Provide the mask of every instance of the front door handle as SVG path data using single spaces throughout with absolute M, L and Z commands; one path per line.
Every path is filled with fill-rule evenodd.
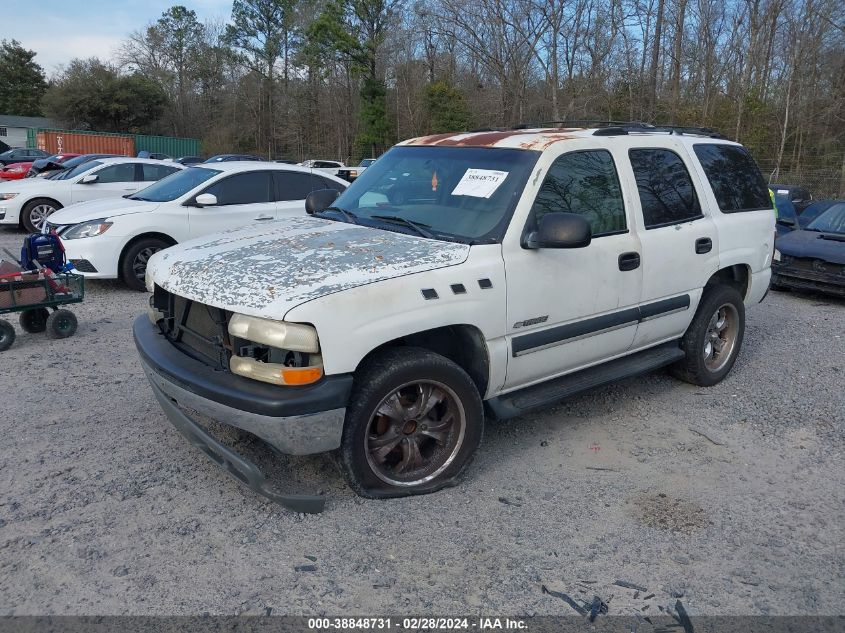
M 698 238 L 695 243 L 695 250 L 696 254 L 704 254 L 709 253 L 712 249 L 712 240 L 709 238 Z
M 641 260 L 639 253 L 633 252 L 628 252 L 619 255 L 618 260 L 619 271 L 628 271 L 637 269 L 640 265 Z
M 262 215 L 254 218 L 257 221 L 265 221 L 275 219 L 271 216 Z

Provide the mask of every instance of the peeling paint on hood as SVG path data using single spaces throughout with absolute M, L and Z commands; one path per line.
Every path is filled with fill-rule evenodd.
M 298 217 L 240 229 L 184 243 L 157 253 L 148 263 L 148 270 L 155 283 L 169 292 L 209 305 L 254 316 L 281 319 L 291 308 L 316 298 L 378 281 L 463 263 L 469 254 L 469 245 L 420 238 L 390 231 L 308 217 Z

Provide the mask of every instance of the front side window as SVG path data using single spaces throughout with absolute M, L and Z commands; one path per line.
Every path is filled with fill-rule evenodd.
M 178 170 L 170 175 L 165 177 L 128 198 L 130 199 L 154 202 L 164 202 L 176 200 L 207 181 L 221 173 L 219 170 L 201 167 L 193 167 L 183 170 Z
M 136 163 L 122 163 L 115 165 L 108 166 L 95 173 L 98 177 L 97 182 L 101 184 L 115 183 L 132 182 L 136 181 L 135 173 Z
M 202 193 L 212 194 L 216 196 L 218 206 L 264 203 L 269 203 L 272 199 L 271 191 L 272 185 L 272 180 L 268 171 L 257 171 L 237 174 L 221 180 L 213 184 Z
M 691 178 L 681 158 L 675 152 L 665 149 L 629 149 L 629 156 L 637 184 L 646 230 L 693 220 L 702 217 L 699 201 Z
M 725 213 L 771 209 L 772 203 L 766 184 L 754 160 L 744 148 L 737 146 L 717 144 L 695 144 L 694 149 L 710 184 L 720 210 Z
M 556 159 L 549 170 L 532 207 L 532 218 L 535 223 L 546 213 L 561 212 L 583 215 L 590 223 L 594 237 L 626 231 L 627 227 L 623 200 L 619 180 L 611 154 L 605 150 L 569 152 Z
M 86 162 L 82 162 L 74 167 L 58 173 L 56 180 L 66 180 L 74 178 L 83 174 L 103 164 L 102 162 L 97 161 L 90 160 Z

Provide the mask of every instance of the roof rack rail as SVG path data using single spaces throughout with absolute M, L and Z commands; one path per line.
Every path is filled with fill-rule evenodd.
M 712 128 L 691 126 L 655 125 L 638 121 L 586 120 L 547 121 L 534 123 L 525 123 L 518 125 L 514 129 L 527 129 L 546 126 L 567 127 L 595 128 L 593 136 L 607 136 L 626 135 L 632 132 L 637 133 L 657 133 L 681 135 L 690 135 L 705 136 L 710 138 L 725 139 L 725 137 Z

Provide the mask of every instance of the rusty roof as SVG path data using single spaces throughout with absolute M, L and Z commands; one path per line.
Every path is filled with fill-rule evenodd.
M 591 135 L 595 130 L 583 128 L 539 128 L 533 129 L 499 130 L 462 133 L 449 133 L 418 137 L 404 141 L 399 145 L 430 146 L 481 147 L 513 148 L 531 150 L 543 150 L 555 143 Z

